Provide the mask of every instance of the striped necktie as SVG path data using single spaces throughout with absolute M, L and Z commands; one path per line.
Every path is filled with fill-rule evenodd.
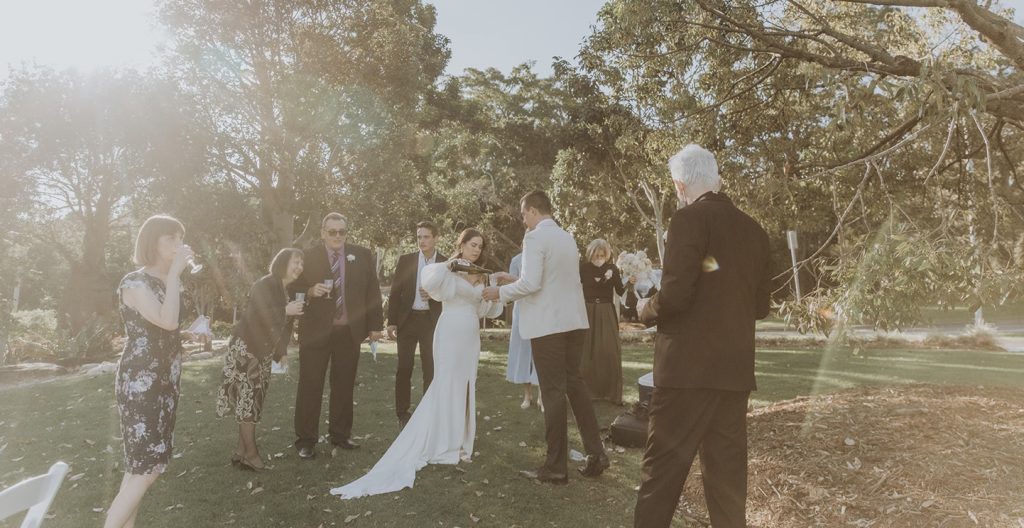
M 335 301 L 336 307 L 336 314 L 340 315 L 344 297 L 344 276 L 342 272 L 342 260 L 343 256 L 340 251 L 335 251 L 333 254 L 333 261 L 331 267 L 332 274 L 334 277 Z

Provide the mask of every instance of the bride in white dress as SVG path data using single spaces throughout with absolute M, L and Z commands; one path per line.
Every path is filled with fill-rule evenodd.
M 331 494 L 347 499 L 392 492 L 413 487 L 416 472 L 427 464 L 458 464 L 460 460 L 470 461 L 473 451 L 476 425 L 475 412 L 475 387 L 480 349 L 479 318 L 496 317 L 502 312 L 503 304 L 482 300 L 483 276 L 451 272 L 448 266 L 458 258 L 472 263 L 478 260 L 486 244 L 483 234 L 472 228 L 462 232 L 457 243 L 457 256 L 448 262 L 426 265 L 421 272 L 421 286 L 433 298 L 443 303 L 443 310 L 435 329 L 433 345 L 435 366 L 435 377 L 406 425 L 386 452 L 370 471 L 361 478 L 344 486 L 332 489 Z

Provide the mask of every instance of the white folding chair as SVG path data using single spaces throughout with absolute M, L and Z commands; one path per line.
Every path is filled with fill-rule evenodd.
M 69 468 L 65 462 L 56 462 L 50 469 L 48 473 L 27 479 L 0 492 L 0 521 L 23 511 L 29 510 L 21 524 L 21 528 L 35 528 L 41 525 L 52 501 L 57 493 Z

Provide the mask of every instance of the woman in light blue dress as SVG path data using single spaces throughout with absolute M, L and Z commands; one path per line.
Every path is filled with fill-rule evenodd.
M 521 404 L 521 409 L 527 409 L 532 405 L 533 399 L 531 386 L 538 386 L 539 384 L 532 357 L 531 343 L 528 339 L 523 339 L 518 330 L 519 314 L 519 303 L 515 302 L 513 307 L 508 356 L 507 373 L 506 377 L 507 381 L 523 386 L 523 400 Z M 521 253 L 512 258 L 509 273 L 517 277 L 521 274 L 522 257 Z M 543 407 L 539 391 L 535 401 L 542 411 Z

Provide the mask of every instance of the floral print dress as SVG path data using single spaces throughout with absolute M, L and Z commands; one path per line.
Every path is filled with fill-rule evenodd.
M 118 290 L 120 312 L 125 325 L 126 341 L 118 366 L 115 384 L 115 393 L 120 417 L 125 457 L 125 472 L 138 475 L 163 472 L 172 455 L 172 440 L 180 389 L 181 357 L 181 340 L 179 330 L 169 331 L 152 324 L 133 308 L 124 304 L 122 294 L 125 289 L 144 288 L 152 291 L 160 302 L 164 302 L 165 284 L 140 269 L 125 276 L 119 285 Z
M 251 289 L 246 309 L 234 330 L 225 359 L 223 370 L 224 380 L 217 397 L 217 414 L 222 417 L 233 415 L 238 423 L 259 423 L 271 376 L 271 366 L 275 353 L 283 354 L 288 342 L 290 331 L 287 327 L 286 305 L 288 298 L 281 280 L 272 275 L 267 275 L 256 282 Z

